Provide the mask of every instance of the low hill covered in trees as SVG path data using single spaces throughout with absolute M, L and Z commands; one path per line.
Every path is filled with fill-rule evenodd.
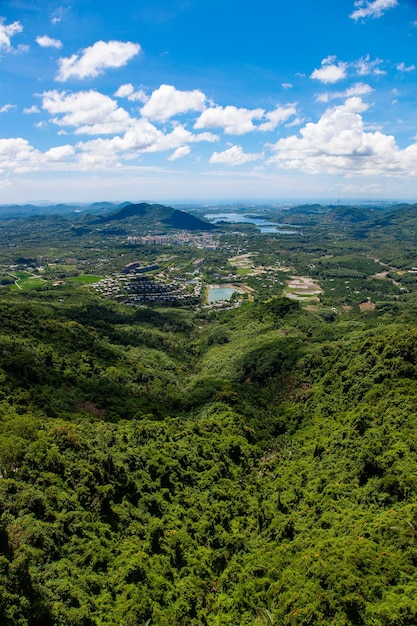
M 216 226 L 199 218 L 194 216 L 187 212 L 157 204 L 140 203 L 138 204 L 125 204 L 119 209 L 99 218 L 102 223 L 121 221 L 128 219 L 136 219 L 142 222 L 151 224 L 154 229 L 156 226 L 167 227 L 183 230 L 211 230 L 216 228 Z

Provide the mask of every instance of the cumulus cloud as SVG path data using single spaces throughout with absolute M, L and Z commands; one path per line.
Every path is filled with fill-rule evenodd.
M 16 21 L 8 25 L 4 23 L 4 19 L 0 18 L 0 49 L 7 50 L 11 48 L 11 39 L 16 33 L 22 32 L 23 28 L 20 22 Z
M 121 97 L 126 98 L 131 101 L 136 101 L 147 102 L 148 98 L 142 89 L 136 92 L 132 84 L 128 83 L 129 84 L 124 84 L 120 86 L 114 95 L 117 97 Z
M 142 108 L 140 113 L 146 118 L 158 121 L 165 121 L 175 115 L 191 111 L 203 111 L 205 106 L 206 97 L 200 90 L 186 91 L 181 91 L 170 85 L 163 84 L 151 94 L 150 98 Z
M 404 62 L 400 62 L 396 67 L 397 70 L 401 72 L 410 72 L 415 70 L 415 65 L 406 66 Z
M 144 120 L 138 120 L 135 126 L 130 129 L 122 136 L 117 136 L 110 139 L 99 138 L 84 142 L 79 142 L 76 147 L 82 153 L 78 160 L 84 169 L 95 169 L 101 167 L 107 167 L 118 162 L 121 158 L 132 159 L 138 156 L 141 152 L 153 147 L 164 134 L 151 124 Z
M 253 161 L 258 160 L 263 157 L 259 154 L 252 154 L 244 153 L 243 148 L 237 145 L 235 145 L 230 148 L 222 152 L 214 152 L 208 161 L 213 164 L 223 164 L 232 166 L 241 165 Z
M 211 133 L 201 133 L 195 134 L 186 129 L 182 126 L 179 125 L 174 128 L 172 132 L 166 134 L 161 133 L 157 141 L 153 145 L 148 147 L 145 151 L 153 152 L 160 151 L 164 151 L 177 148 L 189 143 L 202 142 L 200 141 L 210 142 L 214 142 L 218 140 L 218 136 Z
M 74 147 L 70 145 L 65 145 L 63 146 L 53 147 L 44 153 L 44 158 L 48 161 L 53 161 L 57 162 L 61 161 L 65 161 L 74 155 L 75 151 Z
M 279 106 L 272 111 L 265 113 L 265 117 L 268 121 L 261 124 L 257 127 L 261 131 L 270 131 L 275 129 L 278 125 L 283 123 L 287 121 L 292 116 L 296 115 L 297 111 L 295 105 L 290 104 L 284 107 Z
M 193 134 L 182 126 L 177 126 L 172 132 L 165 134 L 145 119 L 134 120 L 134 125 L 122 136 L 117 136 L 110 139 L 104 139 L 100 138 L 85 142 L 78 143 L 77 148 L 82 152 L 80 162 L 84 168 L 97 168 L 101 166 L 106 166 L 135 158 L 142 153 L 149 152 L 158 152 L 174 150 L 177 158 L 189 152 L 186 144 L 202 141 L 212 142 L 217 140 L 217 136 L 210 133 Z
M 118 107 L 116 102 L 109 97 L 94 90 L 84 91 L 74 93 L 60 92 L 55 90 L 42 93 L 42 108 L 54 115 L 61 115 L 52 119 L 54 123 L 62 127 L 75 127 L 76 133 L 95 134 L 112 134 L 128 128 L 132 122 L 128 113 L 125 109 Z
M 0 113 L 4 113 L 9 111 L 17 107 L 15 106 L 17 105 L 7 104 L 0 107 Z
M 134 91 L 134 88 L 132 84 L 122 84 L 115 93 L 114 95 L 117 97 L 128 97 L 132 95 Z
M 56 79 L 63 82 L 72 77 L 83 78 L 95 77 L 108 68 L 117 68 L 126 65 L 129 60 L 141 52 L 141 47 L 138 43 L 113 41 L 106 42 L 102 41 L 98 41 L 91 46 L 82 50 L 80 54 L 74 54 L 70 57 L 59 59 L 59 71 Z
M 191 148 L 188 146 L 179 146 L 175 151 L 175 152 L 167 158 L 171 161 L 173 161 L 186 156 L 191 153 Z
M 0 174 L 13 173 L 17 174 L 40 170 L 41 169 L 63 169 L 67 170 L 69 161 L 74 156 L 75 152 L 74 146 L 66 145 L 51 148 L 43 153 L 32 146 L 27 140 L 19 137 L 7 139 L 0 139 Z
M 356 9 L 348 16 L 355 20 L 366 18 L 368 17 L 373 18 L 378 18 L 382 16 L 386 11 L 397 6 L 398 4 L 398 0 L 376 0 L 369 2 L 362 0 L 357 1 L 359 2 L 355 2 Z
M 369 85 L 365 83 L 356 83 L 351 87 L 341 92 L 327 92 L 320 94 L 315 99 L 320 102 L 327 102 L 332 99 L 347 98 L 355 96 L 361 96 L 366 95 L 373 92 L 373 88 Z
M 13 171 L 17 173 L 27 172 L 33 169 L 39 158 L 39 152 L 32 147 L 26 139 L 20 138 L 11 138 L 7 139 L 0 139 L 0 173 L 3 173 L 7 171 Z
M 347 63 L 341 62 L 336 63 L 336 58 L 332 56 L 323 59 L 321 64 L 321 68 L 315 69 L 310 76 L 310 78 L 318 80 L 323 83 L 327 84 L 330 83 L 334 83 L 346 78 Z
M 152 152 L 173 150 L 173 154 L 168 159 L 173 160 L 186 156 L 191 150 L 187 144 L 200 141 L 214 141 L 218 138 L 210 133 L 194 134 L 179 126 L 166 135 L 145 119 L 134 120 L 134 125 L 122 135 L 109 138 L 99 138 L 77 143 L 73 146 L 68 144 L 51 148 L 43 153 L 35 148 L 24 138 L 0 139 L 0 173 L 5 175 L 9 172 L 22 173 L 43 169 L 47 171 L 81 171 L 119 168 L 140 156 L 144 152 Z
M 292 169 L 313 174 L 321 173 L 351 175 L 355 174 L 366 175 L 411 174 L 417 170 L 417 144 L 413 144 L 404 150 L 399 150 L 393 136 L 378 132 L 366 132 L 361 113 L 367 110 L 367 105 L 358 97 L 351 97 L 342 105 L 327 109 L 317 123 L 309 123 L 299 131 L 301 136 L 292 136 L 279 140 L 272 148 L 276 154 L 268 161 L 284 169 Z
M 256 129 L 256 127 L 253 123 L 253 119 L 261 119 L 264 115 L 265 111 L 259 108 L 252 110 L 230 106 L 222 107 L 222 105 L 205 109 L 195 123 L 194 128 L 198 129 L 219 128 L 223 128 L 224 132 L 228 134 L 241 135 Z
M 191 152 L 187 144 L 204 141 L 213 142 L 218 140 L 218 136 L 210 132 L 194 133 L 177 123 L 169 133 L 159 129 L 145 117 L 131 117 L 127 111 L 118 105 L 114 99 L 94 90 L 75 92 L 52 90 L 41 94 L 43 109 L 51 115 L 51 122 L 61 127 L 60 134 L 66 134 L 67 128 L 76 134 L 99 135 L 115 135 L 110 138 L 100 138 L 77 142 L 75 146 L 75 153 L 71 154 L 68 147 L 57 150 L 50 154 L 50 157 L 58 155 L 62 159 L 72 157 L 71 165 L 83 169 L 93 169 L 121 166 L 123 162 L 137 158 L 142 152 L 174 151 L 170 158 L 172 161 Z M 121 96 L 128 97 L 134 93 L 134 88 L 129 84 L 121 86 L 117 91 Z
M 63 44 L 60 40 L 56 39 L 50 37 L 45 35 L 46 36 L 40 36 L 36 37 L 36 41 L 40 47 L 48 47 L 61 48 Z

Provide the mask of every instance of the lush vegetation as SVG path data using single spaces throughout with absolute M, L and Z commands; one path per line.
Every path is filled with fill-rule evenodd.
M 152 249 L 127 251 L 117 239 L 92 240 L 92 233 L 67 239 L 68 230 L 56 228 L 45 240 L 35 219 L 16 221 L 15 230 L 0 232 L 17 246 L 2 248 L 4 277 L 0 297 L 0 621 L 7 626 L 107 626 L 122 625 L 252 626 L 259 625 L 411 626 L 417 624 L 417 353 L 416 298 L 410 253 L 404 274 L 392 261 L 407 252 L 398 248 L 390 208 L 376 236 L 357 237 L 358 231 L 382 216 L 374 209 L 362 212 L 319 207 L 298 207 L 298 214 L 311 223 L 311 233 L 284 241 L 247 231 L 242 238 L 225 229 L 222 248 L 205 253 L 207 277 L 231 271 L 227 253 L 252 252 L 264 273 L 253 277 L 254 298 L 231 310 L 130 307 L 100 297 L 88 286 L 94 263 L 117 268 L 140 255 L 152 259 Z M 281 297 L 285 263 L 319 281 L 323 289 L 319 305 L 303 308 L 299 301 Z M 187 272 L 200 251 L 165 249 L 161 252 L 177 270 L 182 257 Z M 67 264 L 56 258 L 61 231 L 68 244 L 63 257 L 73 253 L 78 262 Z M 391 275 L 375 278 L 384 262 Z M 359 305 L 370 298 L 374 305 L 362 310 Z M 32 245 L 18 238 L 31 232 Z M 404 219 L 408 225 L 412 214 L 407 206 Z M 249 271 L 239 273 L 248 285 Z M 25 288 L 25 281 L 43 282 Z M 398 208 L 394 224 L 401 226 Z M 271 270 L 278 257 L 283 263 Z

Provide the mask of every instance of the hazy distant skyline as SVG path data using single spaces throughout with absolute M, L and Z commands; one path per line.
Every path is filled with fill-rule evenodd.
M 255 4 L 226 0 L 145 0 L 134 3 L 124 0 L 115 3 L 39 0 L 35 6 L 25 0 L 4 0 L 0 4 L 0 204 L 48 200 L 53 202 L 136 201 L 143 199 L 157 202 L 274 200 L 399 199 L 417 201 L 417 2 L 413 0 L 324 0 L 314 3 L 304 0 L 285 3 L 262 0 Z

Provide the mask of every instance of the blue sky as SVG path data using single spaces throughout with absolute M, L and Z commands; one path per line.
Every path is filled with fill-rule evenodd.
M 417 0 L 294 0 L 260 0 L 256 3 L 233 0 L 121 0 L 111 3 L 98 1 L 0 0 L 0 204 L 34 202 L 152 201 L 169 203 L 192 201 L 320 201 L 380 199 L 417 201 Z

